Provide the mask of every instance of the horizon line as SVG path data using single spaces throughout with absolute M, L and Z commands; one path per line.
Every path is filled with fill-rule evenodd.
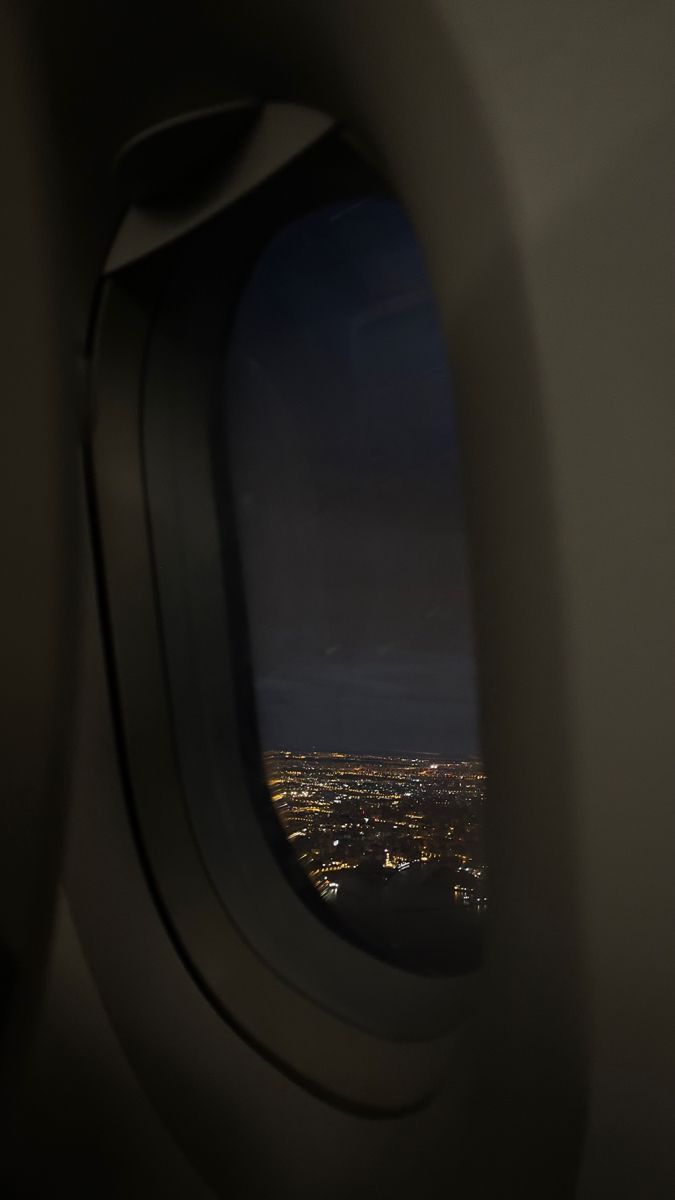
M 345 757 L 382 757 L 438 759 L 440 761 L 475 761 L 483 763 L 482 755 L 474 753 L 454 754 L 449 755 L 445 752 L 419 751 L 367 750 L 324 749 L 313 746 L 300 749 L 288 746 L 277 746 L 272 748 L 262 748 L 262 755 L 278 754 L 282 753 L 304 755 L 309 754 L 332 755 L 339 755 Z

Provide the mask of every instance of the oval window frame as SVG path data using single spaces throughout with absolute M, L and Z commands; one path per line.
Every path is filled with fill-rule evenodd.
M 227 211 L 145 258 L 112 272 L 106 281 L 99 316 L 93 372 L 97 419 L 91 447 L 101 550 L 118 697 L 135 822 L 146 867 L 164 918 L 199 984 L 228 1021 L 271 1060 L 316 1092 L 360 1110 L 386 1115 L 415 1108 L 432 1096 L 448 1068 L 448 1047 L 471 1008 L 476 979 L 470 975 L 437 979 L 414 975 L 373 958 L 307 916 L 326 950 L 310 976 L 278 967 L 247 935 L 245 920 L 234 920 L 205 863 L 185 800 L 185 768 L 178 748 L 165 641 L 161 633 L 167 581 L 157 557 L 158 517 L 152 478 L 185 453 L 185 431 L 194 428 L 192 481 L 205 480 L 208 455 L 203 419 L 195 421 L 195 395 L 204 395 L 190 371 L 198 361 L 180 335 L 181 313 L 167 298 L 191 296 L 186 280 L 212 252 L 213 230 L 236 221 L 253 232 L 244 262 L 227 279 L 232 312 L 247 270 L 273 232 L 288 220 L 353 187 L 355 178 L 374 177 L 339 134 L 323 132 L 316 144 L 240 198 Z M 171 387 L 178 420 L 157 442 L 143 415 L 154 388 L 164 393 Z M 235 795 L 251 816 L 250 794 L 240 773 Z M 308 951 L 305 934 L 292 938 L 306 966 Z M 148 449 L 162 444 L 159 463 L 150 464 Z M 287 898 L 301 910 L 302 902 L 286 884 Z M 328 960 L 338 954 L 337 972 L 324 971 Z M 336 996 L 334 984 L 339 977 L 347 990 Z M 212 541 L 210 560 L 220 561 Z

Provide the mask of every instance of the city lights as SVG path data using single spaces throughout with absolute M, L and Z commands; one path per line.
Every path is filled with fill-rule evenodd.
M 359 877 L 376 887 L 391 887 L 391 881 L 405 871 L 415 889 L 433 876 L 447 880 L 444 893 L 454 905 L 484 907 L 487 873 L 483 855 L 482 836 L 485 795 L 485 774 L 481 763 L 471 759 L 431 761 L 421 755 L 350 755 L 334 752 L 298 753 L 286 750 L 265 753 L 265 767 L 271 798 L 284 831 L 292 844 L 302 838 L 302 854 L 297 856 L 323 899 L 335 901 L 342 880 Z

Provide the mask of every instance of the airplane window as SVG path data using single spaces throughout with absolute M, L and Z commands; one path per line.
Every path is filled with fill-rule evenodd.
M 476 692 L 457 440 L 451 381 L 435 304 L 413 230 L 398 203 L 383 196 L 365 197 L 316 210 L 277 231 L 258 260 L 237 308 L 229 344 L 221 427 L 243 579 L 260 747 L 270 801 L 297 860 L 340 930 L 375 953 L 411 969 L 442 972 L 454 957 L 475 953 L 488 892 L 483 837 L 485 778 L 478 745 Z

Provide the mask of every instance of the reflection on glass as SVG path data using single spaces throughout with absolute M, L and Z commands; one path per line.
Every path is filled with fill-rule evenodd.
M 258 263 L 239 305 L 227 359 L 226 434 L 251 640 L 251 652 L 265 772 L 273 806 L 298 859 L 343 931 L 379 954 L 411 968 L 433 971 L 459 969 L 476 961 L 480 920 L 488 892 L 482 840 L 485 778 L 479 755 L 469 596 L 452 393 L 438 317 L 414 233 L 397 203 L 374 197 L 319 210 L 286 227 L 272 239 Z

